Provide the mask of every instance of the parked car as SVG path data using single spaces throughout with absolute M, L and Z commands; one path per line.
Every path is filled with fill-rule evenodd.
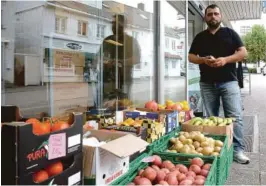
M 249 73 L 248 67 L 243 66 L 245 67 L 241 68 L 243 69 L 243 73 Z

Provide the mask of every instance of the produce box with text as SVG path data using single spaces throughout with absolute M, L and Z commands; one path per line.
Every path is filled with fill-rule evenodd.
M 48 162 L 46 166 L 40 167 L 39 165 L 39 170 L 21 175 L 16 173 L 16 167 L 13 168 L 9 166 L 9 169 L 12 169 L 12 174 L 7 174 L 7 171 L 2 171 L 1 183 L 4 185 L 82 185 L 82 153 L 72 156 L 62 158 L 58 160 L 52 160 Z
M 129 162 L 130 156 L 138 152 L 145 150 L 148 143 L 141 139 L 130 134 L 122 132 L 100 131 L 95 130 L 87 131 L 86 137 L 83 141 L 83 158 L 84 176 L 85 182 L 95 179 L 95 185 L 107 185 L 114 181 L 127 172 L 129 168 Z
M 7 166 L 12 168 L 2 172 L 3 173 L 15 177 L 13 168 L 18 170 L 16 174 L 22 175 L 39 170 L 40 167 L 46 166 L 48 162 L 52 160 L 56 160 L 68 156 L 72 156 L 76 154 L 81 153 L 82 149 L 82 128 L 83 124 L 82 113 L 74 113 L 73 123 L 69 123 L 61 121 L 52 121 L 48 120 L 43 122 L 41 122 L 33 118 L 26 121 L 28 122 L 18 122 L 4 123 L 2 127 L 1 136 L 1 143 L 3 152 L 6 151 L 2 155 L 3 165 Z

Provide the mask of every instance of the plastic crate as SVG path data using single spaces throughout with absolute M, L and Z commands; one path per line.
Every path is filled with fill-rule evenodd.
M 227 158 L 227 177 L 228 177 L 230 172 L 233 161 L 233 143 L 229 150 Z
M 178 128 L 177 128 L 174 130 L 163 136 L 159 139 L 150 144 L 147 148 L 148 151 L 150 151 L 154 152 L 159 150 L 161 145 L 163 144 L 167 144 L 172 137 L 177 136 L 181 129 L 179 126 Z
M 217 158 L 217 171 L 216 169 L 217 177 L 217 185 L 221 185 L 224 184 L 227 178 L 228 166 L 227 166 L 228 148 L 228 137 L 225 135 L 204 135 L 207 137 L 211 137 L 216 140 L 221 140 L 224 144 L 223 148 L 221 150 L 220 154 Z M 152 152 L 165 152 L 170 146 L 170 145 L 169 141 L 171 137 L 177 137 L 177 135 L 173 135 L 173 134 L 168 138 L 168 141 L 163 141 L 160 145 L 155 148 L 152 148 L 155 150 Z M 166 153 L 173 154 L 184 154 L 182 153 L 176 153 L 168 152 Z M 195 155 L 193 156 L 202 157 L 207 157 L 209 156 L 205 156 Z
M 139 171 L 139 170 L 144 169 L 150 164 L 146 163 L 139 161 L 140 162 L 133 167 L 135 168 L 130 168 L 130 170 L 122 177 L 118 180 L 112 183 L 111 185 L 126 185 L 133 181 L 134 179 L 137 175 Z M 189 166 L 190 162 L 190 160 L 194 158 L 196 156 L 192 155 L 176 154 L 165 153 L 161 152 L 162 153 L 153 153 L 153 155 L 158 155 L 162 158 L 163 162 L 165 160 L 169 160 L 175 164 L 179 164 L 179 163 Z M 212 165 L 207 178 L 205 182 L 205 185 L 216 185 L 216 180 L 217 176 L 216 172 L 217 164 L 217 158 L 215 157 L 202 157 L 203 161 L 206 163 L 211 163 Z

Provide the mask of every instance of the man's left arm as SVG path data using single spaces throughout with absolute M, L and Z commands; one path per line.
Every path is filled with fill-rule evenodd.
M 243 60 L 247 55 L 247 51 L 241 39 L 237 33 L 233 30 L 231 30 L 232 34 L 232 37 L 234 48 L 236 48 L 236 52 L 230 56 L 217 58 L 215 63 L 214 66 L 217 67 L 221 67 L 229 63 L 236 63 Z

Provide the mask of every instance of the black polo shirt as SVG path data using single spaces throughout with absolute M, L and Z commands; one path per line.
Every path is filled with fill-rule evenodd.
M 189 53 L 197 55 L 203 57 L 212 55 L 216 58 L 221 57 L 226 57 L 231 55 L 235 53 L 238 48 L 244 46 L 238 34 L 233 30 L 229 28 L 225 27 L 221 27 L 214 35 L 207 30 L 203 31 L 196 35 L 191 46 Z M 201 82 L 207 82 L 209 83 L 220 82 L 237 81 L 236 63 L 229 63 L 222 67 L 217 68 L 209 67 L 208 65 L 204 64 L 199 65 L 200 69 L 201 78 Z

